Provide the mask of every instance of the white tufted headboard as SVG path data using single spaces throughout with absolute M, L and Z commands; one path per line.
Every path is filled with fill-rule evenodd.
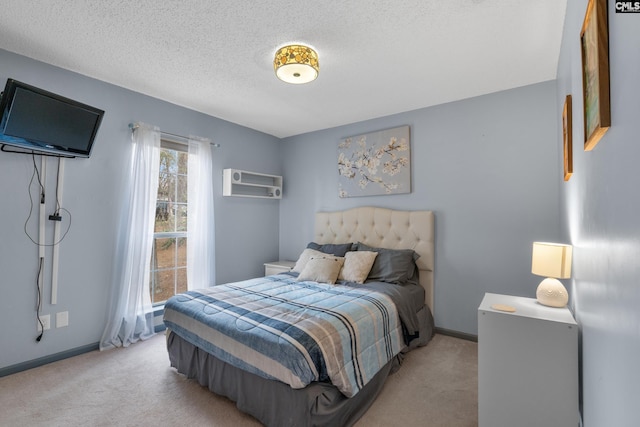
M 316 212 L 314 241 L 320 244 L 335 243 L 361 242 L 370 246 L 392 249 L 412 249 L 421 256 L 416 262 L 419 269 L 420 283 L 425 289 L 425 302 L 434 314 L 434 215 L 432 211 L 402 211 L 372 207 L 359 207 L 343 211 L 333 212 Z

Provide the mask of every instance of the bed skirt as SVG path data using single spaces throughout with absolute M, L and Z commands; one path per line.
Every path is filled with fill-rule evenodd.
M 315 382 L 302 389 L 293 389 L 280 381 L 269 380 L 247 372 L 221 361 L 203 350 L 189 343 L 171 331 L 167 331 L 167 345 L 171 366 L 188 378 L 197 380 L 200 385 L 208 387 L 214 393 L 227 397 L 234 402 L 241 411 L 253 416 L 266 426 L 290 427 L 315 426 L 351 426 L 366 412 L 381 390 L 388 375 L 398 369 L 403 355 L 396 356 L 389 362 L 353 397 L 347 398 L 332 384 Z

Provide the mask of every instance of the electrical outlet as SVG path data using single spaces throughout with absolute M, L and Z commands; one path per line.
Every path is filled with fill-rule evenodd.
M 41 315 L 43 316 L 39 316 L 40 321 L 38 323 L 37 321 L 37 332 L 41 332 L 44 330 L 49 330 L 51 326 L 50 323 L 50 315 Z M 42 322 L 42 327 L 40 323 L 40 322 Z
M 66 312 L 62 312 L 56 313 L 56 328 L 58 328 L 65 327 L 69 325 L 69 315 L 68 311 L 64 311 Z

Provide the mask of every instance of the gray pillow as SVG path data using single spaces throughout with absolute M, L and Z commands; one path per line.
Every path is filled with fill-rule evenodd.
M 319 251 L 325 253 L 340 257 L 344 257 L 347 252 L 352 250 L 353 243 L 337 244 L 323 244 L 321 245 L 314 242 L 310 242 L 307 246 L 307 248 Z
M 404 284 L 411 278 L 413 278 L 416 271 L 416 266 L 415 261 L 420 257 L 417 253 L 410 249 L 391 249 L 371 247 L 360 242 L 356 243 L 357 251 L 373 251 L 378 253 L 373 265 L 368 275 L 367 280 L 379 281 L 398 284 Z

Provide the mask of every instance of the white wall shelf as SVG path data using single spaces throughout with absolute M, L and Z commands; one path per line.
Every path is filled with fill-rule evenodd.
M 259 198 L 282 199 L 282 176 L 272 175 L 252 172 L 236 169 L 223 169 L 223 196 L 248 197 Z

